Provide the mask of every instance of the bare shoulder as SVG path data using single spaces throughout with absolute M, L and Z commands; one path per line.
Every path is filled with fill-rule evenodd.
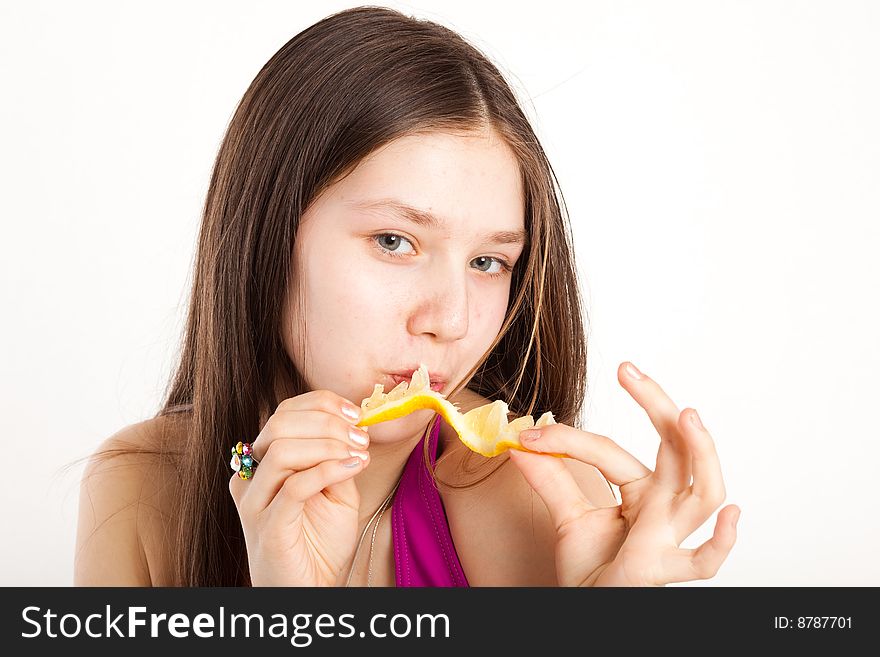
M 445 432 L 444 452 L 437 463 L 437 473 L 441 480 L 453 483 L 473 482 L 492 471 L 491 475 L 474 488 L 458 489 L 441 485 L 441 492 L 458 554 L 471 586 L 556 586 L 555 559 L 555 529 L 545 504 L 505 454 L 490 460 L 473 453 L 457 440 L 454 431 L 444 423 L 441 435 Z M 614 506 L 618 503 L 608 482 L 596 467 L 566 458 L 566 464 L 589 501 L 596 506 Z M 490 402 L 470 391 L 468 397 L 459 404 L 463 411 Z
M 173 489 L 174 469 L 162 455 L 162 447 L 169 431 L 177 428 L 175 423 L 163 417 L 157 417 L 125 427 L 102 442 L 91 457 L 83 473 L 80 488 L 79 513 L 74 564 L 74 586 L 138 586 L 165 585 L 167 578 L 167 567 L 162 551 L 156 549 L 156 535 L 164 535 L 171 523 L 168 503 L 169 491 Z

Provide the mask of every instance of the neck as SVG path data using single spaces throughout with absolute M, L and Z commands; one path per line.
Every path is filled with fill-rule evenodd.
M 393 497 L 401 478 L 410 454 L 419 442 L 430 430 L 433 423 L 423 423 L 417 433 L 412 433 L 414 417 L 410 416 L 406 433 L 411 437 L 404 439 L 399 439 L 400 431 L 394 434 L 395 424 L 400 425 L 402 420 L 386 422 L 382 430 L 375 431 L 376 425 L 371 429 L 370 454 L 370 461 L 367 468 L 354 478 L 360 497 L 357 535 L 359 539 L 351 559 L 344 571 L 347 575 L 345 585 L 349 586 L 359 557 L 366 540 L 370 565 L 372 561 L 372 539 L 368 534 L 375 533 L 382 518 L 393 503 Z M 412 415 L 420 415 L 425 413 L 416 413 Z
M 354 479 L 360 496 L 358 536 L 370 518 L 395 487 L 400 479 L 408 459 L 414 448 L 433 425 L 434 413 L 430 411 L 421 411 L 402 418 L 370 427 L 369 465 Z M 404 426 L 396 429 L 395 424 L 404 420 Z M 402 428 L 408 437 L 401 439 L 400 435 Z

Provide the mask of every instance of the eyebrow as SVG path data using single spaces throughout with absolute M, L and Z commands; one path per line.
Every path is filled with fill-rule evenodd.
M 436 215 L 428 211 L 411 206 L 397 199 L 391 198 L 368 200 L 347 203 L 353 208 L 370 211 L 377 210 L 389 210 L 406 220 L 425 228 L 438 230 L 444 228 L 444 222 Z M 486 243 L 501 244 L 512 244 L 525 245 L 527 236 L 524 230 L 517 231 L 498 231 L 481 234 Z

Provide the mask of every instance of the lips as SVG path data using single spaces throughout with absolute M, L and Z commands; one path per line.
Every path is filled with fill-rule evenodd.
M 405 370 L 387 374 L 393 382 L 395 386 L 403 381 L 410 382 L 413 374 L 418 368 L 411 370 Z M 447 382 L 441 375 L 435 376 L 429 374 L 430 378 L 430 389 L 436 392 L 441 392 Z
M 396 387 L 396 385 L 404 381 L 408 383 L 411 381 L 411 376 L 390 375 L 390 377 L 394 383 Z M 436 382 L 432 381 L 430 383 L 430 389 L 436 392 L 441 392 L 445 386 L 447 382 L 441 381 Z

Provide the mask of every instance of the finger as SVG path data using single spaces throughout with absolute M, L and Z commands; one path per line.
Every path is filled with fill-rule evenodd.
M 538 430 L 540 437 L 530 438 L 536 430 L 532 429 L 520 434 L 521 444 L 527 449 L 538 452 L 563 454 L 595 466 L 610 481 L 619 486 L 649 476 L 651 472 L 646 466 L 608 437 L 574 428 L 560 423 L 545 426 Z
M 655 480 L 675 491 L 682 491 L 690 485 L 691 475 L 690 455 L 678 430 L 678 419 L 680 412 L 675 404 L 657 383 L 639 371 L 630 362 L 623 362 L 618 369 L 618 378 L 620 383 L 634 399 L 646 412 L 652 424 L 660 436 L 661 440 L 654 471 Z M 638 378 L 629 375 L 631 365 Z
M 255 458 L 259 461 L 267 449 L 272 437 L 299 437 L 307 428 L 314 432 L 321 422 L 330 423 L 329 416 L 342 420 L 344 424 L 354 425 L 358 423 L 362 414 L 362 409 L 355 403 L 329 390 L 323 389 L 308 392 L 282 401 L 264 426 L 253 444 Z M 363 438 L 369 436 L 364 427 L 358 432 L 354 432 L 352 435 L 359 448 L 366 448 Z M 320 431 L 312 436 L 304 435 L 300 437 L 328 436 L 332 434 Z M 274 430 L 274 426 L 280 424 L 285 425 L 280 433 Z M 321 413 L 328 417 L 321 417 Z M 360 436 L 360 440 L 356 436 Z
M 254 457 L 257 461 L 262 462 L 272 442 L 278 439 L 287 438 L 308 439 L 333 438 L 357 449 L 366 449 L 369 443 L 369 435 L 365 428 L 354 427 L 350 422 L 324 410 L 307 410 L 293 411 L 281 410 L 271 416 L 252 445 Z
M 736 505 L 729 505 L 719 512 L 712 538 L 695 549 L 690 550 L 684 549 L 678 550 L 665 560 L 663 571 L 664 583 L 692 581 L 698 579 L 708 579 L 714 576 L 729 554 L 736 540 L 736 527 L 741 511 Z
M 306 500 L 324 491 L 331 500 L 357 510 L 359 506 L 359 495 L 352 478 L 366 467 L 366 462 L 356 456 L 345 459 L 336 459 L 322 462 L 314 467 L 291 475 L 286 479 L 268 508 L 268 522 L 278 523 L 282 526 L 295 522 L 299 517 Z
M 693 483 L 692 488 L 696 496 L 706 500 L 716 500 L 719 505 L 724 500 L 725 492 L 720 462 L 712 437 L 702 424 L 695 409 L 686 409 L 679 420 L 679 425 L 692 457 Z
M 278 406 L 276 411 L 288 411 L 321 410 L 340 417 L 354 424 L 358 422 L 362 413 L 361 406 L 329 390 L 323 389 L 308 392 L 301 395 L 283 400 Z
M 537 493 L 545 503 L 557 531 L 568 523 L 582 515 L 584 511 L 595 508 L 587 499 L 572 475 L 561 459 L 550 455 L 532 453 L 519 450 L 510 450 L 510 459 L 519 469 L 528 483 Z
M 251 513 L 259 513 L 270 504 L 286 481 L 292 474 L 310 469 L 325 461 L 334 460 L 339 461 L 357 457 L 364 461 L 369 460 L 369 453 L 362 450 L 356 450 L 337 440 L 327 438 L 306 440 L 296 439 L 279 439 L 272 442 L 264 458 L 256 469 L 248 484 L 246 505 Z
M 710 434 L 702 425 L 698 426 L 693 421 L 693 417 L 699 419 L 695 409 L 686 409 L 682 412 L 679 422 L 680 431 L 685 439 L 692 459 L 693 485 L 681 496 L 674 509 L 674 523 L 680 540 L 682 540 L 703 524 L 724 501 L 726 494 L 720 463 L 715 446 Z
M 246 491 L 249 481 L 243 480 L 236 471 L 231 477 L 229 481 L 228 487 L 236 507 L 241 515 L 241 501 Z

